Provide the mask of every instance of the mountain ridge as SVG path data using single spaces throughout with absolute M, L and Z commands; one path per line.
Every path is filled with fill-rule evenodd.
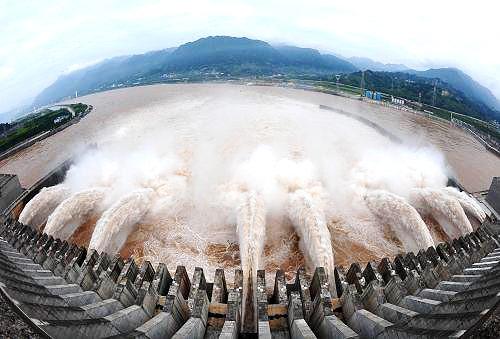
M 464 94 L 468 99 L 480 101 L 493 110 L 500 111 L 500 101 L 485 87 L 457 68 L 430 69 L 425 71 L 418 71 L 410 69 L 404 65 L 380 63 L 367 58 L 354 57 L 346 59 L 332 54 L 325 54 L 315 49 L 286 45 L 274 46 L 264 41 L 242 37 L 218 36 L 209 36 L 175 47 L 139 54 L 114 57 L 85 68 L 63 75 L 36 96 L 33 105 L 38 106 L 49 104 L 74 95 L 75 91 L 84 94 L 109 88 L 121 83 L 134 84 L 146 79 L 159 83 L 166 78 L 180 73 L 197 76 L 211 72 L 227 76 L 243 77 L 261 75 L 285 74 L 293 76 L 316 75 L 332 77 L 336 74 L 346 74 L 366 69 L 375 68 L 379 71 L 400 72 L 416 75 L 423 78 L 437 79 L 450 85 Z

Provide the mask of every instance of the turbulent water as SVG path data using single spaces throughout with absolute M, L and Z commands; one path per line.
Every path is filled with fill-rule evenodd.
M 481 222 L 485 221 L 486 215 L 483 209 L 479 205 L 476 200 L 471 197 L 465 192 L 461 192 L 455 188 L 451 187 L 447 187 L 444 189 L 446 193 L 454 197 L 460 204 L 465 211 L 469 213 L 476 218 Z
M 93 112 L 76 124 L 0 162 L 1 171 L 18 173 L 23 185 L 29 186 L 60 162 L 72 155 L 78 155 L 63 184 L 40 192 L 22 211 L 20 221 L 46 227 L 47 232 L 66 237 L 89 230 L 89 237 L 80 241 L 92 248 L 166 263 L 172 271 L 176 265 L 186 265 L 191 272 L 195 266 L 204 267 L 209 278 L 217 267 L 225 267 L 231 280 L 231 269 L 241 266 L 248 272 L 262 268 L 271 271 L 278 267 L 291 272 L 301 265 L 331 267 L 335 264 L 346 264 L 358 254 L 366 261 L 428 246 L 433 243 L 426 220 L 431 216 L 446 235 L 454 237 L 472 230 L 466 214 L 482 221 L 484 213 L 468 195 L 445 187 L 448 175 L 455 175 L 466 188 L 473 191 L 486 189 L 493 175 L 499 175 L 500 161 L 466 133 L 444 123 L 388 108 L 325 94 L 277 88 L 218 85 L 179 85 L 138 87 L 96 94 L 79 99 L 94 106 Z M 404 141 L 398 145 L 371 127 L 341 114 L 319 109 L 319 103 L 372 120 Z M 86 144 L 96 142 L 98 150 L 85 151 Z
M 434 245 L 434 241 L 428 228 L 414 207 L 413 207 L 401 197 L 385 191 L 377 190 L 368 193 L 365 198 L 369 209 L 382 223 L 388 224 L 393 232 L 403 245 L 406 251 L 416 251 L 427 248 Z
M 322 210 L 314 200 L 310 193 L 304 190 L 298 190 L 290 194 L 288 212 L 288 214 L 302 242 L 302 250 L 309 258 L 313 267 L 324 267 L 327 273 L 332 273 L 334 265 L 334 259 L 331 241 L 330 233 L 328 229 L 325 216 Z
M 443 228 L 444 232 L 452 239 L 471 232 L 473 231 L 472 226 L 458 200 L 444 190 L 427 188 L 423 189 L 416 189 L 411 193 L 413 203 L 421 210 L 423 214 L 431 214 L 439 223 Z
M 118 253 L 135 226 L 140 222 L 149 209 L 151 204 L 151 196 L 153 193 L 151 189 L 138 190 L 124 196 L 103 213 L 96 225 L 88 248 L 97 250 L 99 252 L 106 252 L 112 254 Z
M 70 189 L 62 184 L 50 187 L 44 188 L 33 198 L 26 204 L 19 217 L 19 221 L 24 224 L 31 225 L 39 229 L 46 223 L 48 217 L 56 208 L 70 193 Z
M 48 234 L 65 240 L 71 237 L 78 227 L 82 225 L 89 217 L 93 213 L 98 209 L 100 203 L 103 199 L 105 195 L 105 190 L 102 188 L 94 188 L 78 192 L 61 202 L 48 218 L 44 231 Z
M 252 304 L 256 294 L 256 276 L 257 270 L 261 268 L 263 247 L 265 238 L 265 219 L 266 211 L 261 197 L 255 192 L 243 193 L 242 203 L 238 206 L 237 217 L 237 227 L 241 260 L 241 265 L 243 273 L 243 286 L 245 293 L 243 295 L 243 305 Z M 244 312 L 254 312 L 252 315 L 243 314 L 242 318 L 249 317 L 256 320 L 255 315 L 256 309 L 251 309 L 244 308 Z

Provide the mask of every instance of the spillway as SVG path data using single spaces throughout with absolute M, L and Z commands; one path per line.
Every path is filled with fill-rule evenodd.
M 460 237 L 460 236 L 473 231 L 472 227 L 462 207 L 457 199 L 439 189 L 425 188 L 423 189 L 416 189 L 412 190 L 410 199 L 413 205 L 423 212 L 420 213 L 431 214 L 434 218 L 440 224 L 444 231 L 451 239 Z
M 102 214 L 96 225 L 90 241 L 89 248 L 97 250 L 99 252 L 103 251 L 111 254 L 115 254 L 121 249 L 127 238 L 137 224 L 143 218 L 150 208 L 153 189 L 139 189 L 121 198 Z
M 39 193 L 28 202 L 22 211 L 19 217 L 19 221 L 24 224 L 33 226 L 39 229 L 45 224 L 49 216 L 63 200 L 70 195 L 70 189 L 64 185 L 60 184 L 55 186 L 42 188 Z
M 330 233 L 327 226 L 326 219 L 323 211 L 314 200 L 310 193 L 303 189 L 299 189 L 289 194 L 288 215 L 301 240 L 302 249 L 310 259 L 312 266 L 319 267 L 324 267 L 328 275 L 330 282 L 334 281 L 333 271 L 334 263 L 334 258 L 331 241 Z M 335 286 L 333 283 L 331 286 Z
M 253 269 L 266 269 L 267 275 L 278 267 L 289 273 L 305 264 L 309 270 L 318 265 L 349 264 L 354 257 L 363 262 L 397 254 L 403 245 L 413 249 L 417 243 L 428 244 L 429 238 L 402 240 L 383 237 L 386 227 L 406 229 L 411 225 L 422 234 L 423 227 L 413 211 L 400 201 L 394 203 L 372 202 L 388 209 L 401 209 L 401 221 L 389 214 L 368 210 L 364 198 L 367 191 L 381 189 L 398 195 L 412 204 L 409 192 L 413 187 L 429 187 L 440 191 L 446 184 L 448 166 L 452 167 L 459 181 L 470 191 L 483 190 L 498 167 L 498 160 L 479 150 L 480 145 L 466 134 L 443 123 L 381 106 L 324 94 L 273 87 L 187 84 L 183 85 L 138 87 L 86 96 L 95 109 L 74 128 L 68 128 L 26 150 L 21 157 L 11 157 L 0 164 L 5 172 L 18 172 L 23 186 L 29 187 L 63 158 L 73 158 L 75 162 L 63 182 L 74 193 L 104 185 L 109 188 L 102 203 L 103 216 L 99 207 L 70 239 L 81 245 L 92 239 L 92 246 L 127 255 L 133 252 L 137 258 L 166 263 L 169 268 L 183 263 L 191 273 L 195 267 L 204 267 L 209 277 L 222 265 L 231 273 L 241 263 Z M 259 260 L 247 242 L 234 230 L 239 203 L 234 198 L 229 204 L 221 203 L 219 188 L 227 183 L 235 183 L 237 193 L 256 191 L 261 195 L 266 211 L 268 234 L 258 241 L 267 254 Z M 473 207 L 456 197 L 455 211 L 445 213 L 446 207 L 434 207 L 434 213 L 450 234 L 459 234 L 468 227 L 460 208 L 472 216 Z M 68 195 L 45 213 L 44 220 L 52 213 L 48 232 L 56 233 L 55 229 L 71 233 L 88 207 L 66 213 L 56 208 Z M 120 200 L 139 187 L 148 187 L 154 190 L 147 208 L 141 202 L 122 210 Z M 396 135 L 403 142 L 398 145 L 377 130 L 349 116 L 362 116 Z M 318 199 L 309 189 L 312 181 L 319 182 L 329 199 Z M 96 143 L 99 148 L 84 153 L 80 144 Z M 28 205 L 20 220 L 30 224 L 29 209 Z M 416 132 L 426 135 L 418 144 L 413 143 Z M 417 211 L 433 215 L 424 200 L 427 211 L 416 205 Z M 335 109 L 322 111 L 318 105 L 326 105 Z M 250 163 L 243 172 L 238 169 L 250 159 Z M 238 256 L 238 242 L 242 247 L 242 255 Z M 354 173 L 361 165 L 363 173 Z
M 76 193 L 61 202 L 51 215 L 48 218 L 44 231 L 49 235 L 57 236 L 62 239 L 68 239 L 76 230 L 79 226 L 87 220 L 91 213 L 95 212 L 105 195 L 105 189 L 101 188 L 91 188 L 93 189 L 84 190 Z
M 256 296 L 256 278 L 257 270 L 261 268 L 261 259 L 265 236 L 265 221 L 266 213 L 264 203 L 261 197 L 255 191 L 243 193 L 242 203 L 238 206 L 237 217 L 237 228 L 239 243 L 241 261 L 241 265 L 243 273 L 243 286 L 244 290 L 243 299 L 243 314 L 244 324 L 251 327 L 255 326 L 257 319 Z M 253 331 L 255 328 L 249 328 L 245 330 Z
M 412 206 L 401 197 L 389 192 L 381 190 L 367 192 L 365 200 L 369 209 L 383 224 L 389 225 L 391 229 L 403 245 L 406 251 L 416 251 L 427 248 L 434 245 L 434 241 L 428 228 L 415 208 Z
M 447 187 L 442 189 L 448 194 L 454 197 L 460 204 L 465 211 L 469 213 L 482 223 L 486 218 L 486 214 L 476 201 L 465 192 L 461 192 L 457 189 L 453 187 Z

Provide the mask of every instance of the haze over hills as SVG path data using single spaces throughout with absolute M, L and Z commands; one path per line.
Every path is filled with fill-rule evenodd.
M 379 62 L 373 60 L 368 58 L 362 57 L 351 57 L 345 59 L 361 70 L 384 71 L 393 72 L 406 71 L 411 69 L 403 64 L 392 64 L 390 63 L 386 64 Z
M 402 64 L 386 64 L 362 57 L 352 57 L 345 59 L 361 70 L 367 70 L 385 72 L 401 72 L 418 75 L 418 76 L 427 78 L 438 79 L 451 85 L 457 90 L 461 91 L 468 99 L 481 101 L 487 106 L 493 109 L 500 110 L 500 102 L 491 92 L 491 91 L 477 82 L 468 75 L 456 68 L 444 68 L 430 69 L 423 71 L 418 71 L 410 68 Z
M 500 101 L 494 96 L 490 90 L 477 82 L 468 75 L 456 68 L 440 68 L 438 69 L 431 69 L 424 71 L 406 71 L 409 73 L 413 73 L 419 76 L 429 78 L 437 78 L 452 85 L 456 89 L 460 91 L 468 98 L 472 100 L 479 100 L 489 107 L 500 111 Z
M 264 41 L 241 38 L 220 36 L 203 38 L 177 47 L 139 55 L 116 57 L 86 68 L 62 76 L 53 84 L 40 93 L 34 101 L 34 105 L 39 106 L 54 102 L 62 98 L 74 95 L 75 91 L 84 94 L 94 89 L 112 84 L 145 77 L 158 78 L 166 74 L 172 73 L 202 71 L 207 72 L 211 71 L 226 73 L 237 76 L 260 75 L 269 75 L 280 72 L 293 73 L 322 73 L 351 72 L 357 70 L 353 65 L 341 59 L 331 55 L 324 55 L 315 50 L 288 46 L 276 48 Z
M 455 68 L 432 69 L 425 71 L 416 71 L 399 64 L 384 64 L 367 58 L 355 57 L 346 59 L 330 54 L 322 54 L 318 50 L 293 46 L 273 46 L 266 42 L 259 40 L 226 36 L 213 36 L 186 43 L 176 48 L 170 48 L 137 55 L 115 57 L 59 77 L 54 83 L 42 91 L 34 100 L 34 106 L 43 106 L 74 95 L 76 90 L 81 95 L 120 86 L 161 82 L 174 78 L 181 78 L 193 80 L 203 80 L 203 75 L 216 74 L 222 78 L 238 77 L 269 76 L 280 74 L 292 77 L 303 77 L 312 76 L 333 79 L 335 74 L 347 74 L 366 69 L 383 72 L 403 72 L 416 75 L 420 78 L 436 78 L 457 90 L 455 97 L 459 102 L 461 96 L 470 101 L 478 101 L 486 108 L 472 114 L 483 118 L 500 120 L 500 103 L 490 90 L 473 80 L 470 76 Z

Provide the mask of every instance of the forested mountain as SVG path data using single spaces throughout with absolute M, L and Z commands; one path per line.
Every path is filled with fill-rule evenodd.
M 383 72 L 365 71 L 365 88 L 390 94 L 395 96 L 409 99 L 416 102 L 420 101 L 431 106 L 433 102 L 435 78 L 422 76 L 417 72 L 412 74 L 404 72 Z M 469 97 L 449 83 L 440 80 L 436 85 L 435 106 L 449 110 L 469 115 L 486 120 L 500 120 L 500 112 L 490 107 L 480 100 Z M 354 86 L 359 86 L 361 81 L 361 71 L 352 73 L 342 76 L 342 83 Z
M 500 110 L 500 101 L 492 94 L 490 90 L 477 82 L 468 75 L 456 68 L 440 68 L 438 69 L 431 69 L 424 71 L 416 71 L 413 73 L 422 77 L 439 79 L 451 85 L 456 89 L 462 92 L 469 99 L 480 101 L 491 108 Z
M 332 55 L 324 55 L 315 50 L 291 46 L 273 47 L 264 41 L 224 36 L 217 36 L 204 38 L 184 44 L 176 48 L 161 50 L 139 55 L 116 57 L 86 68 L 62 76 L 53 84 L 40 93 L 36 98 L 34 104 L 38 106 L 54 102 L 74 94 L 76 90 L 82 94 L 117 83 L 138 81 L 143 78 L 158 79 L 170 73 L 197 72 L 219 72 L 236 76 L 263 75 L 271 75 L 275 73 L 309 73 L 314 74 L 352 72 L 358 69 L 353 65 Z
M 35 106 L 46 105 L 74 95 L 76 90 L 80 95 L 117 87 L 171 81 L 243 78 L 248 77 L 281 75 L 289 78 L 310 76 L 334 79 L 336 74 L 344 74 L 345 82 L 358 86 L 361 74 L 360 70 L 367 70 L 366 85 L 373 85 L 373 89 L 416 100 L 420 91 L 424 102 L 431 103 L 434 82 L 438 79 L 437 85 L 440 90 L 436 99 L 436 105 L 451 110 L 474 115 L 486 119 L 500 120 L 500 103 L 490 91 L 456 68 L 431 69 L 424 71 L 412 70 L 403 65 L 391 64 L 384 64 L 365 58 L 356 58 L 345 59 L 329 54 L 322 54 L 318 50 L 293 46 L 273 46 L 266 42 L 258 40 L 225 36 L 214 36 L 200 39 L 172 48 L 136 55 L 115 57 L 62 76 L 38 95 L 34 102 Z

